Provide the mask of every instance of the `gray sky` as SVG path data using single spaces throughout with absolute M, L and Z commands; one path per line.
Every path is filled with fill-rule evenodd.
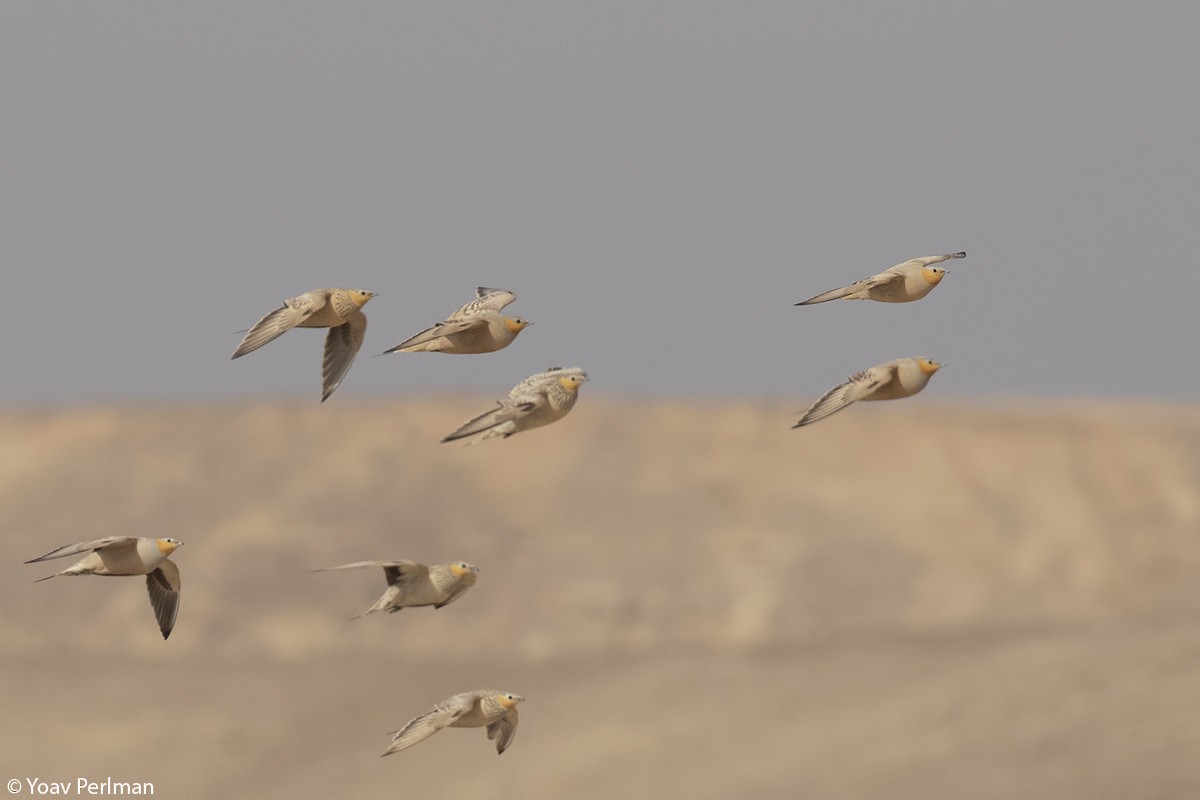
M 236 362 L 228 360 L 243 330 L 285 298 L 323 285 L 374 289 L 365 347 L 333 401 L 464 389 L 501 395 L 522 377 L 554 364 L 583 366 L 593 377 L 585 392 L 795 398 L 798 408 L 852 372 L 899 355 L 926 355 L 952 363 L 931 386 L 943 399 L 1027 395 L 1199 399 L 1200 61 L 1198 4 L 588 3 L 8 3 L 2 14 L 4 330 L 2 405 L 179 399 L 188 401 L 281 395 L 318 400 L 323 332 L 299 330 Z M 479 284 L 515 290 L 513 312 L 536 322 L 508 350 L 485 356 L 375 355 L 459 307 Z M 915 304 L 840 302 L 796 309 L 792 303 L 920 254 L 969 251 L 931 296 Z

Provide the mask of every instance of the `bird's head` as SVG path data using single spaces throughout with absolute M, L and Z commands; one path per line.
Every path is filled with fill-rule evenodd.
M 157 539 L 156 544 L 161 553 L 167 556 L 180 546 L 182 546 L 183 542 L 173 538 L 167 537 Z
M 577 392 L 581 385 L 588 380 L 587 374 L 581 370 L 575 369 L 559 377 L 559 382 L 562 387 L 570 392 Z
M 533 323 L 520 317 L 512 317 L 504 316 L 503 321 L 507 330 L 514 335 L 519 333 L 524 329 Z
M 501 706 L 507 710 L 512 708 L 525 699 L 521 696 L 510 692 L 504 692 L 497 695 L 496 699 Z
M 459 561 L 451 564 L 450 569 L 453 575 L 460 579 L 468 579 L 473 583 L 479 571 L 476 566 L 463 561 Z
M 359 308 L 365 305 L 370 299 L 378 295 L 368 290 L 354 289 L 349 291 L 349 295 L 352 302 Z
M 930 376 L 940 369 L 944 365 L 928 358 L 921 358 L 917 360 L 917 364 L 922 373 Z
M 927 266 L 922 268 L 922 275 L 925 281 L 932 286 L 936 286 L 940 282 L 947 272 L 946 269 L 936 266 Z

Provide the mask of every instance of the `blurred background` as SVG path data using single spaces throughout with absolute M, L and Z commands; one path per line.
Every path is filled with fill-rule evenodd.
M 319 390 L 319 334 L 302 330 L 230 365 L 240 333 L 286 298 L 328 285 L 373 289 L 364 356 L 380 353 L 456 309 L 482 284 L 516 291 L 512 312 L 533 320 L 518 349 L 468 363 L 432 357 L 361 359 L 340 391 L 391 395 L 458 390 L 498 392 L 550 364 L 581 364 L 604 391 L 641 395 L 798 398 L 818 393 L 852 372 L 897 356 L 926 355 L 956 366 L 943 396 L 1085 395 L 1196 400 L 1197 271 L 1200 100 L 1191 83 L 1200 66 L 1192 41 L 1200 10 L 1184 3 L 1099 10 L 1085 3 L 1053 3 L 1033 10 L 913 2 L 900 7 L 804 4 L 570 5 L 545 3 L 316 5 L 213 3 L 80 5 L 6 3 L 2 133 L 9 149 L 0 208 L 6 221 L 4 324 L 21 346 L 6 348 L 0 400 L 12 404 L 314 396 Z M 897 306 L 850 302 L 795 309 L 791 304 L 913 257 L 962 250 L 969 254 L 925 302 Z
M 159 796 L 425 797 L 1188 796 L 1199 794 L 1200 379 L 1196 377 L 1197 124 L 1195 7 L 1099 9 L 1074 2 L 1018 11 L 921 2 L 900 7 L 374 4 L 347 6 L 8 3 L 4 8 L 0 130 L 9 146 L 0 205 L 6 261 L 0 401 L 0 538 L 2 778 L 152 780 Z M 366 346 L 335 396 L 319 404 L 321 332 L 296 331 L 231 364 L 242 331 L 289 296 L 327 285 L 374 289 Z M 162 642 L 140 578 L 35 580 L 71 563 L 21 564 L 64 543 L 124 534 L 177 536 L 183 589 L 177 628 Z M 467 449 L 437 440 L 549 364 L 580 365 L 592 375 L 574 412 L 555 426 Z M 481 283 L 517 292 L 511 311 L 535 322 L 508 350 L 480 357 L 377 354 L 461 306 Z M 453 730 L 381 761 L 389 732 L 452 693 L 488 686 L 527 696 L 515 744 L 499 759 L 481 730 Z M 311 573 L 347 561 L 390 558 L 477 563 L 480 582 L 453 606 L 348 621 L 383 592 L 382 572 Z M 803 407 L 854 371 L 905 354 L 951 362 L 916 399 L 859 405 L 807 429 L 788 430 Z M 918 255 L 967 250 L 934 294 L 916 304 L 791 304 Z
M 790 431 L 791 408 L 773 404 L 624 401 L 589 395 L 585 385 L 575 411 L 550 427 L 466 448 L 436 441 L 487 401 L 278 403 L 7 413 L 0 417 L 6 456 L 1 484 L 9 556 L 0 566 L 5 768 L 19 776 L 74 774 L 153 782 L 162 796 L 384 797 L 408 787 L 432 797 L 823 796 L 1189 796 L 1200 784 L 1197 745 L 1200 479 L 1200 415 L 1195 408 L 1091 402 L 979 409 L 941 403 L 931 389 L 911 400 L 861 404 L 810 427 Z M 78 577 L 31 583 L 71 563 L 20 564 L 62 543 L 119 533 L 176 536 L 183 587 L 177 628 L 162 642 L 140 578 Z M 391 731 L 452 693 L 488 686 L 526 696 L 516 742 L 499 758 L 481 730 L 451 730 L 381 761 Z M 384 590 L 382 570 L 310 573 L 349 560 L 470 561 L 481 568 L 477 585 L 452 605 L 356 619 Z

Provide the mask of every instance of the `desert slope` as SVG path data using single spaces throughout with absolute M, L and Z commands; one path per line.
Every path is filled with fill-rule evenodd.
M 1092 403 L 963 407 L 912 402 L 854 408 L 810 428 L 790 431 L 793 408 L 775 405 L 624 401 L 592 393 L 569 418 L 548 428 L 466 449 L 437 440 L 490 401 L 458 398 L 426 401 L 13 411 L 0 415 L 4 564 L 0 564 L 5 708 L 24 727 L 6 731 L 4 766 L 16 775 L 78 773 L 157 782 L 161 796 L 387 796 L 399 779 L 432 780 L 458 767 L 467 773 L 429 796 L 724 796 L 747 788 L 763 796 L 1008 795 L 1180 794 L 1200 791 L 1193 710 L 1200 699 L 1196 633 L 1200 612 L 1200 409 Z M 177 536 L 184 587 L 179 621 L 169 643 L 160 640 L 139 579 L 62 578 L 34 585 L 52 566 L 19 563 L 67 541 L 124 533 Z M 480 731 L 449 731 L 407 753 L 378 760 L 389 731 L 453 691 L 497 684 L 530 697 L 514 747 L 498 760 Z M 471 561 L 482 568 L 478 585 L 451 607 L 346 621 L 376 599 L 384 583 L 373 571 L 311 574 L 311 569 L 345 561 L 395 557 Z

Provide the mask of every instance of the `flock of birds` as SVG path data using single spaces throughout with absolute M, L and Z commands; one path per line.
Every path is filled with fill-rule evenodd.
M 330 288 L 311 291 L 287 300 L 248 330 L 231 358 L 236 359 L 259 348 L 295 327 L 328 328 L 322 365 L 322 403 L 339 387 L 363 343 L 367 320 L 361 308 L 376 294 L 367 290 Z M 40 581 L 62 575 L 145 576 L 150 599 L 164 640 L 171 634 L 177 616 L 181 583 L 178 566 L 168 557 L 183 543 L 172 538 L 114 536 L 60 547 L 24 563 L 36 563 L 85 553 L 77 563 Z M 471 418 L 441 440 L 473 443 L 494 437 L 505 437 L 554 422 L 569 413 L 587 376 L 583 369 L 554 367 L 524 379 L 491 409 Z M 479 287 L 475 298 L 446 318 L 384 352 L 492 353 L 508 346 L 531 322 L 500 313 L 517 298 L 511 291 Z M 446 727 L 483 727 L 501 754 L 515 738 L 521 696 L 511 692 L 483 689 L 453 695 L 390 734 L 393 738 L 383 757 L 412 746 Z M 440 608 L 454 601 L 475 584 L 479 568 L 465 562 L 426 566 L 412 560 L 354 562 L 325 569 L 383 568 L 388 587 L 377 602 L 360 615 L 423 606 Z M 822 395 L 800 417 L 793 428 L 815 423 L 857 401 L 905 398 L 922 390 L 941 364 L 925 357 L 898 358 L 860 371 Z M 810 305 L 837 299 L 865 299 L 883 302 L 912 302 L 927 296 L 943 278 L 947 269 L 934 265 L 967 256 L 962 252 L 909 259 L 874 276 L 814 296 L 795 305 Z

